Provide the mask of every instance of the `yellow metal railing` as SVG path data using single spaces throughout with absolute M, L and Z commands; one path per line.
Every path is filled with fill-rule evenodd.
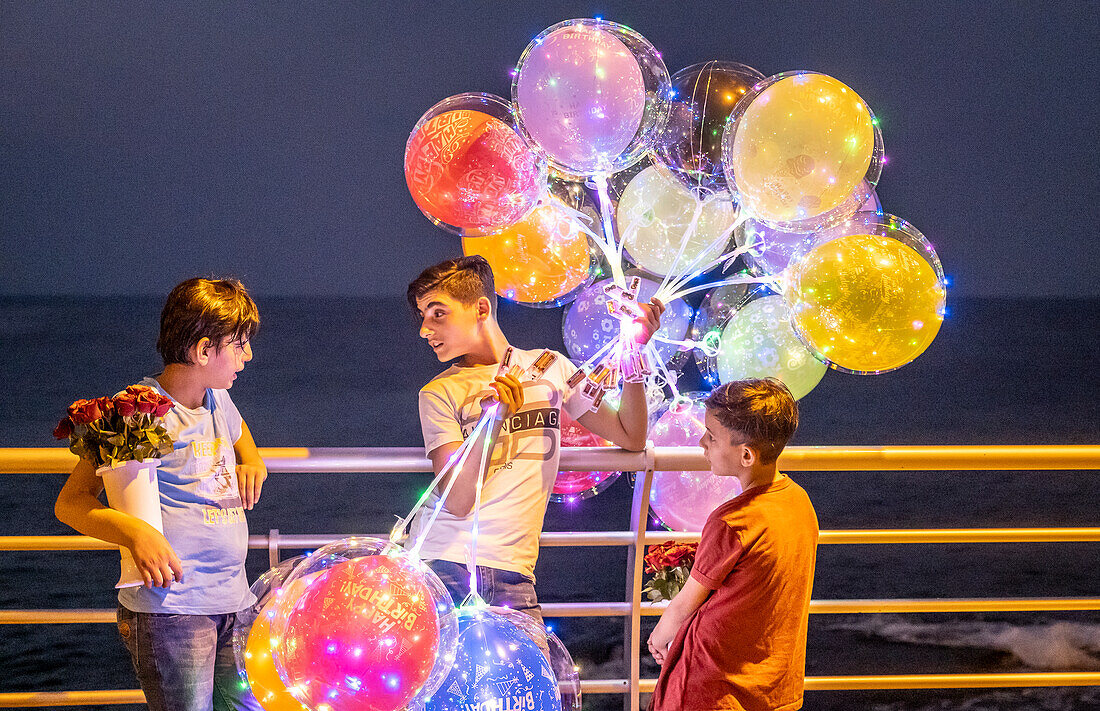
M 655 470 L 704 470 L 707 466 L 699 448 L 651 447 L 636 454 L 612 448 L 580 448 L 563 450 L 561 469 L 638 471 L 629 531 L 543 533 L 541 546 L 626 546 L 628 554 L 626 602 L 543 603 L 547 617 L 614 616 L 624 617 L 624 652 L 630 674 L 628 679 L 582 680 L 584 693 L 626 694 L 625 708 L 638 711 L 638 693 L 651 691 L 656 680 L 640 678 L 640 621 L 643 616 L 659 615 L 664 607 L 641 602 L 642 558 L 644 546 L 669 540 L 698 541 L 699 533 L 646 532 L 650 488 Z M 796 471 L 1100 470 L 1100 446 L 936 446 L 932 447 L 791 447 L 779 460 L 782 470 Z M 1075 528 L 883 529 L 821 531 L 821 544 L 919 544 L 1100 542 L 1100 527 Z M 1060 672 L 1054 673 L 943 674 L 807 677 L 806 690 L 967 688 L 1100 685 L 1100 672 Z M 431 471 L 420 448 L 268 448 L 260 450 L 272 473 L 387 473 Z M 1100 610 L 1100 598 L 986 598 L 978 599 L 918 599 L 812 600 L 811 614 L 1002 612 Z M 124 704 L 143 703 L 141 690 L 92 690 L 86 691 L 0 693 L 0 707 Z M 64 449 L 0 448 L 0 473 L 55 474 L 70 471 L 77 459 Z M 114 610 L 0 610 L 0 624 L 61 624 L 114 622 Z M 0 551 L 106 550 L 116 546 L 84 536 L 0 536 Z M 342 536 L 284 535 L 276 531 L 249 537 L 250 548 L 267 549 L 272 560 L 277 562 L 282 551 L 316 547 Z

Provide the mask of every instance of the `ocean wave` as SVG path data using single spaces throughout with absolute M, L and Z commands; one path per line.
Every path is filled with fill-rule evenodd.
M 987 649 L 1010 653 L 1027 667 L 1043 670 L 1100 670 L 1100 624 L 1063 621 L 1055 621 L 1022 625 L 996 621 L 957 621 L 932 623 L 900 619 L 895 616 L 869 616 L 858 621 L 829 624 L 827 629 L 852 631 L 899 643 L 957 648 Z

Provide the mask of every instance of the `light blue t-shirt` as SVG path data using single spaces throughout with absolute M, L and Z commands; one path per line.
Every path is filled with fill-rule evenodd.
M 255 599 L 249 588 L 244 566 L 247 549 L 248 530 L 237 481 L 234 445 L 242 432 L 242 418 L 226 390 L 207 389 L 203 405 L 189 410 L 177 402 L 164 418 L 166 430 L 174 441 L 174 450 L 161 458 L 158 474 L 164 534 L 183 564 L 183 582 L 174 582 L 167 588 L 128 587 L 119 591 L 118 599 L 123 606 L 135 612 L 213 615 L 236 612 L 252 604 Z M 168 396 L 155 378 L 149 377 L 141 382 Z

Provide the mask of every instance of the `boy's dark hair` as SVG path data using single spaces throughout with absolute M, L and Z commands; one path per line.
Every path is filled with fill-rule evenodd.
M 473 255 L 454 259 L 450 259 L 426 269 L 408 285 L 407 300 L 413 314 L 419 316 L 417 301 L 426 294 L 434 290 L 440 290 L 466 306 L 474 305 L 483 295 L 491 303 L 491 313 L 495 318 L 497 310 L 497 298 L 492 270 L 487 260 L 482 255 Z
M 156 347 L 166 365 L 175 363 L 190 364 L 189 350 L 203 338 L 209 338 L 216 350 L 220 350 L 227 342 L 251 340 L 259 330 L 260 321 L 256 305 L 242 284 L 234 279 L 208 279 L 195 277 L 182 282 L 171 291 L 162 310 L 159 334 Z
M 798 405 L 786 386 L 776 378 L 763 379 L 749 379 L 730 382 L 714 389 L 705 401 L 706 407 L 725 428 L 749 438 L 747 444 L 756 450 L 763 464 L 769 464 L 775 461 L 797 429 L 798 423 Z

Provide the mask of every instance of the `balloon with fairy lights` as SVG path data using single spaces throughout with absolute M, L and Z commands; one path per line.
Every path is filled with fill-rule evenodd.
M 534 638 L 509 615 L 496 608 L 476 605 L 458 608 L 459 634 L 455 661 L 450 673 L 439 688 L 425 703 L 425 709 L 432 711 L 467 711 L 471 709 L 523 709 L 533 711 L 560 711 L 563 707 L 557 679 L 548 657 Z
M 571 504 L 602 492 L 620 476 L 620 471 L 558 471 L 550 497 L 553 502 Z M 612 443 L 592 433 L 571 417 L 563 408 L 560 414 L 560 434 L 562 447 L 601 447 L 612 446 Z
M 596 272 L 597 261 L 592 242 L 601 226 L 598 210 L 581 186 L 552 177 L 549 193 L 532 212 L 516 223 L 495 234 L 478 237 L 462 237 L 463 254 L 484 256 L 492 268 L 496 293 L 505 298 L 531 307 L 554 307 L 572 300 L 578 292 L 590 283 Z
M 622 323 L 630 323 L 632 319 L 611 314 L 607 309 L 608 295 L 603 287 L 613 283 L 612 279 L 604 279 L 594 283 L 582 291 L 563 314 L 563 330 L 564 342 L 568 353 L 573 360 L 581 362 L 598 355 L 601 350 L 620 337 Z M 683 340 L 691 323 L 692 308 L 680 298 L 666 304 L 666 309 L 661 319 L 661 327 L 655 335 L 652 345 L 665 365 L 682 361 L 681 351 L 678 345 L 661 342 L 657 337 L 676 341 Z M 646 303 L 657 291 L 660 283 L 642 276 L 637 297 L 637 302 Z
M 296 566 L 283 585 L 291 590 L 297 581 L 308 579 L 300 591 L 279 600 L 270 621 L 275 667 L 288 690 L 301 704 L 316 711 L 395 711 L 432 694 L 451 668 L 457 636 L 457 618 L 451 598 L 442 582 L 424 563 L 382 540 L 367 538 L 345 538 L 322 547 Z
M 726 190 L 726 180 L 722 166 L 722 137 L 726 123 L 736 104 L 756 83 L 765 79 L 764 75 L 753 68 L 735 62 L 712 60 L 681 69 L 671 76 L 672 98 L 668 121 L 655 149 L 662 162 L 670 168 L 685 186 L 701 193 Z
M 748 219 L 738 225 L 734 232 L 735 243 L 739 246 L 751 244 L 751 248 L 744 257 L 749 267 L 754 273 L 763 274 L 779 275 L 789 266 L 793 256 L 814 240 L 815 232 L 791 232 L 773 228 L 758 220 Z M 872 190 L 866 202 L 862 205 L 857 213 L 868 212 L 882 214 L 882 208 L 876 193 Z
M 661 524 L 674 531 L 700 531 L 709 515 L 718 506 L 741 492 L 740 482 L 734 477 L 719 477 L 708 471 L 656 471 L 653 475 L 650 504 L 653 513 Z M 699 441 L 706 428 L 704 400 L 709 393 L 687 393 L 681 395 L 658 420 L 650 433 L 650 439 L 656 446 L 699 447 Z
M 616 224 L 626 257 L 642 269 L 659 276 L 687 274 L 712 263 L 725 252 L 732 236 L 738 209 L 727 192 L 698 193 L 686 188 L 667 167 L 655 162 L 631 179 L 619 199 L 616 211 Z
M 722 326 L 718 352 L 706 361 L 708 380 L 723 383 L 739 380 L 773 377 L 784 383 L 796 399 L 800 399 L 814 389 L 821 380 L 828 368 L 809 351 L 794 332 L 787 303 L 782 296 L 764 287 L 759 287 L 732 312 Z
M 877 119 L 863 100 L 852 89 L 832 77 L 814 72 L 799 71 L 777 74 L 755 85 L 736 105 L 723 135 L 723 164 L 729 188 L 751 217 L 788 232 L 811 232 L 840 223 L 855 213 L 868 198 L 880 176 L 882 163 L 882 138 Z
M 291 695 L 280 678 L 274 664 L 270 631 L 270 619 L 274 614 L 275 598 L 286 593 L 282 585 L 293 569 L 305 556 L 298 556 L 283 561 L 262 574 L 250 588 L 257 599 L 254 604 L 235 615 L 233 634 L 233 649 L 238 672 L 260 705 L 267 711 L 305 711 L 303 706 Z
M 643 36 L 626 26 L 600 19 L 575 19 L 558 23 L 540 33 L 524 50 L 514 72 L 512 95 L 518 126 L 530 143 L 542 150 L 557 171 L 574 176 L 607 175 L 633 164 L 652 148 L 667 119 L 669 103 L 669 74 L 658 52 Z
M 552 625 L 547 625 L 522 611 L 501 607 L 493 607 L 492 610 L 514 624 L 534 640 L 548 658 L 557 683 L 558 692 L 561 698 L 560 707 L 562 711 L 581 711 L 582 703 L 579 670 L 568 650 L 554 632 Z
M 716 373 L 708 367 L 708 360 L 717 356 L 721 341 L 722 328 L 730 316 L 745 299 L 749 292 L 753 288 L 751 284 L 734 283 L 715 287 L 707 291 L 695 312 L 690 331 L 691 338 L 698 344 L 693 353 L 696 364 L 705 383 L 713 388 L 720 384 Z
M 891 371 L 912 361 L 932 343 L 943 320 L 946 293 L 943 271 L 934 248 L 915 227 L 897 216 L 861 213 L 842 225 L 821 234 L 805 253 L 797 256 L 787 275 L 785 295 L 791 309 L 793 327 L 806 346 L 835 370 L 867 375 Z
M 415 203 L 430 220 L 439 226 L 461 235 L 483 235 L 498 232 L 524 218 L 535 206 L 545 190 L 547 171 L 546 161 L 528 146 L 516 131 L 510 104 L 502 98 L 489 94 L 468 93 L 452 97 L 438 103 L 426 112 L 414 127 L 406 144 L 404 168 L 407 185 Z

